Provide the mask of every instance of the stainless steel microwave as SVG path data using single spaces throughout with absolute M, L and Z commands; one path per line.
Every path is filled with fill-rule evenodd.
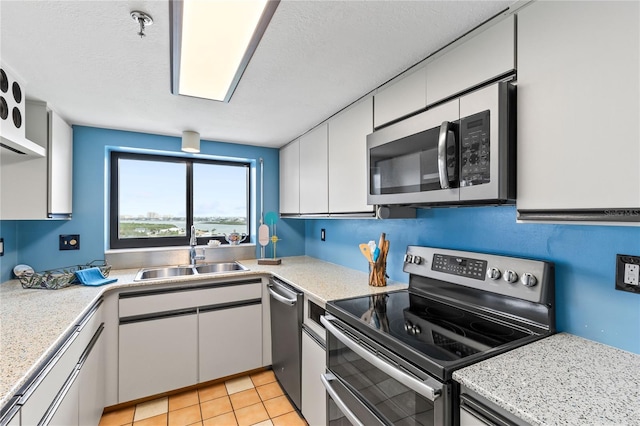
M 368 205 L 434 205 L 497 204 L 514 203 L 516 194 L 515 147 L 516 124 L 515 119 L 515 86 L 507 82 L 500 82 L 475 91 L 378 130 L 367 136 Z

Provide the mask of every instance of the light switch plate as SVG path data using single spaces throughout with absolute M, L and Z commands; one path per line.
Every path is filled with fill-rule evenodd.
M 3 256 L 4 254 L 4 239 L 2 238 L 0 238 L 0 256 Z
M 616 289 L 640 294 L 640 256 L 624 255 L 618 254 L 616 264 Z

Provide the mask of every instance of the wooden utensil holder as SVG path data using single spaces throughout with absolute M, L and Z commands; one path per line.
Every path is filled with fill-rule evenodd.
M 387 277 L 386 276 L 386 262 L 382 263 L 378 262 L 369 262 L 369 286 L 379 287 L 386 286 Z

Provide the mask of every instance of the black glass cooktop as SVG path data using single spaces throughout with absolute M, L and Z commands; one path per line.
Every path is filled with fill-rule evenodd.
M 400 348 L 404 344 L 410 346 L 414 350 L 434 361 L 448 364 L 487 351 L 532 335 L 529 331 L 497 320 L 481 313 L 476 313 L 443 302 L 406 291 L 401 291 L 334 301 L 329 303 L 350 316 L 350 322 L 363 331 L 375 331 L 393 339 Z

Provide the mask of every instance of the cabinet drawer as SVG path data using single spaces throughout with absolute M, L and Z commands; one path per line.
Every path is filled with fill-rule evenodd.
M 41 419 L 79 361 L 82 354 L 102 322 L 101 302 L 99 302 L 79 324 L 75 327 L 61 346 L 51 357 L 43 368 L 34 378 L 26 388 L 18 403 L 22 406 L 21 412 L 22 424 L 28 425 L 37 424 Z
M 245 281 L 216 283 L 197 287 L 180 287 L 125 293 L 120 294 L 119 305 L 119 317 L 122 318 L 140 315 L 204 306 L 226 303 L 251 299 L 261 298 L 262 292 L 261 280 Z

